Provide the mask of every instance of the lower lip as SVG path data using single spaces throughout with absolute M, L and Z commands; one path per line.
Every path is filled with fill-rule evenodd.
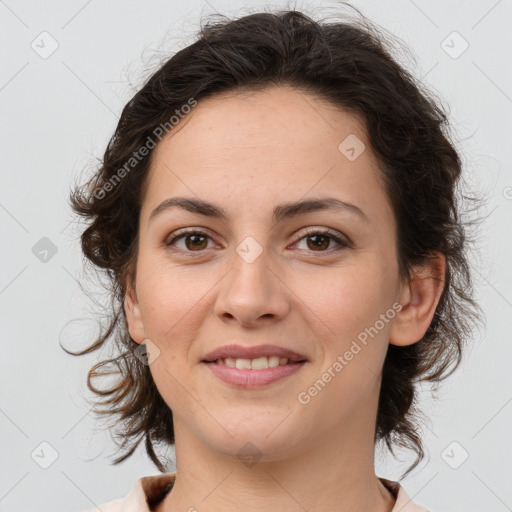
M 271 368 L 257 370 L 232 368 L 222 364 L 203 362 L 216 376 L 225 382 L 236 386 L 248 388 L 262 386 L 266 385 L 293 374 L 305 365 L 305 361 L 278 366 Z

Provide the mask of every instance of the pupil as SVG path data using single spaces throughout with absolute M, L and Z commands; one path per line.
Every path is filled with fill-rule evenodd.
M 309 237 L 310 240 L 315 239 L 317 240 L 317 242 L 313 242 L 313 245 L 318 248 L 319 247 L 325 246 L 325 242 L 327 239 L 327 237 L 323 235 L 313 235 Z M 318 241 L 318 239 L 322 239 L 324 243 Z
M 189 235 L 188 238 L 189 241 L 192 240 L 192 244 L 194 248 L 200 248 L 200 246 L 195 242 L 199 242 L 199 244 L 202 243 L 198 240 L 201 239 L 202 239 L 206 238 L 202 235 L 196 234 L 192 234 L 194 235 Z

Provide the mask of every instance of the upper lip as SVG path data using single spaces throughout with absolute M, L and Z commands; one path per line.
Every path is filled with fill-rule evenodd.
M 268 344 L 249 346 L 244 346 L 235 344 L 231 344 L 216 349 L 208 353 L 203 359 L 203 361 L 210 362 L 229 357 L 233 358 L 254 359 L 265 356 L 275 356 L 288 358 L 289 361 L 302 361 L 307 360 L 306 356 L 285 348 L 274 345 Z

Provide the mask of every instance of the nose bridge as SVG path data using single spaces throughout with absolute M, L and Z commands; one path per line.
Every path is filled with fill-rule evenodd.
M 244 322 L 249 322 L 258 318 L 263 315 L 271 315 L 280 316 L 284 314 L 287 306 L 286 289 L 280 282 L 277 276 L 278 270 L 273 260 L 271 250 L 261 244 L 252 236 L 247 236 L 236 246 L 233 256 L 231 268 L 220 290 L 216 305 L 217 313 L 221 315 L 229 314 Z

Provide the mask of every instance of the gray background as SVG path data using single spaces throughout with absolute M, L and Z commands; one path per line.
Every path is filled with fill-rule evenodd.
M 87 174 L 102 155 L 122 108 L 147 72 L 158 64 L 158 59 L 192 42 L 201 16 L 216 12 L 231 15 L 247 14 L 238 1 L 88 1 L 48 2 L 0 0 L 1 65 L 0 90 L 2 161 L 0 204 L 2 263 L 0 267 L 0 304 L 2 332 L 2 356 L 0 360 L 0 510 L 4 512 L 30 511 L 77 512 L 126 494 L 140 476 L 158 473 L 140 449 L 128 462 L 112 467 L 107 457 L 115 447 L 88 412 L 85 373 L 98 356 L 70 357 L 59 348 L 59 338 L 72 348 L 93 340 L 94 324 L 89 301 L 76 282 L 83 278 L 77 226 L 66 203 L 70 187 Z M 512 111 L 511 32 L 512 0 L 455 1 L 397 0 L 354 2 L 371 19 L 403 39 L 418 58 L 406 64 L 450 105 L 452 120 L 471 185 L 489 198 L 485 211 L 478 212 L 487 216 L 480 237 L 480 253 L 474 257 L 476 296 L 485 311 L 487 325 L 475 337 L 463 367 L 443 385 L 435 403 L 425 391 L 422 404 L 429 418 L 422 437 L 431 456 L 402 483 L 412 499 L 436 512 L 463 510 L 467 512 L 512 510 L 512 450 L 509 436 L 512 417 L 510 365 L 512 350 L 507 319 L 512 313 L 512 273 L 506 257 L 511 255 L 510 228 L 512 193 L 510 118 Z M 377 474 L 396 480 L 411 459 L 405 452 L 400 463 L 385 455 L 378 459 Z M 312 13 L 311 3 L 275 4 L 244 2 L 244 6 L 291 6 Z M 50 55 L 40 55 L 50 51 L 53 39 L 59 47 Z M 331 8 L 334 3 L 317 3 Z

